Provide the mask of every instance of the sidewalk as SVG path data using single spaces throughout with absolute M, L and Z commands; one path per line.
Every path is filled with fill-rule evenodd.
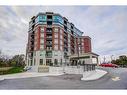
M 12 74 L 4 75 L 0 75 L 0 81 L 4 80 L 5 79 L 11 79 L 26 78 L 34 77 L 45 76 L 56 76 L 65 74 L 63 73 L 57 73 L 59 72 L 55 73 L 44 73 L 30 72 L 25 72 L 23 73 Z M 85 72 L 83 74 L 83 78 L 80 79 L 86 81 L 92 80 L 96 80 L 102 77 L 106 74 L 107 74 L 107 72 L 103 70 L 96 69 L 95 71 L 91 71 Z
M 44 73 L 30 72 L 25 72 L 21 73 L 13 74 L 4 75 L 0 75 L 0 81 L 6 79 L 12 79 L 25 78 L 33 77 L 46 76 L 56 76 L 64 74 L 62 73 L 56 73 L 58 74 L 54 73 Z
M 91 71 L 83 73 L 83 78 L 80 79 L 86 81 L 87 81 L 100 79 L 102 77 L 107 74 L 107 71 L 96 69 L 95 71 Z
M 3 79 L 5 78 L 0 76 L 0 81 L 5 80 Z

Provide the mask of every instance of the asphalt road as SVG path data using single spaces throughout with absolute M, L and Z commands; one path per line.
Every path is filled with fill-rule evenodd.
M 109 73 L 100 79 L 95 81 L 82 81 L 79 79 L 83 76 L 81 75 L 69 75 L 65 74 L 67 75 L 53 76 L 43 77 L 29 78 L 15 79 L 3 80 L 5 81 L 0 81 L 0 89 L 20 89 L 18 90 L 23 89 L 110 89 L 108 90 L 115 89 L 127 89 L 127 70 L 126 68 L 122 69 L 124 68 L 103 68 L 109 72 Z

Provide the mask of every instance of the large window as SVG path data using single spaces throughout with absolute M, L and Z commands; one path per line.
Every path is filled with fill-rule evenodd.
M 62 33 L 60 36 L 60 39 L 64 38 L 63 37 Z
M 63 50 L 62 46 L 60 46 L 60 50 Z
M 55 35 L 55 38 L 58 38 L 58 33 L 55 33 L 54 37 Z
M 41 31 L 43 34 L 44 30 L 44 27 L 41 27 Z
M 41 36 L 43 39 L 44 37 L 44 33 L 42 31 Z
M 40 65 L 43 65 L 43 59 L 40 59 Z
M 43 57 L 45 56 L 45 52 L 41 51 L 40 52 L 40 56 L 44 56 Z
M 56 44 L 58 44 L 58 39 L 55 39 L 54 42 Z
M 46 22 L 47 18 L 46 19 L 46 15 L 40 15 L 35 19 L 35 23 L 42 22 Z
M 58 60 L 56 59 L 54 59 L 54 65 L 57 66 L 58 64 Z
M 52 57 L 52 51 L 47 51 L 46 53 L 46 57 Z
M 63 24 L 63 18 L 60 16 L 56 16 L 58 15 L 54 16 L 53 15 L 53 20 L 55 23 L 59 23 Z
M 43 49 L 44 49 L 44 46 L 41 42 L 40 48 Z
M 63 45 L 63 41 L 61 39 L 60 41 L 60 45 Z
M 55 27 L 54 30 L 54 32 L 58 32 L 58 27 Z
M 55 50 L 58 50 L 58 45 L 56 45 L 54 46 Z

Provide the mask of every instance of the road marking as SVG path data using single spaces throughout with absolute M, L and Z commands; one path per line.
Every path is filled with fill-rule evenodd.
M 119 81 L 120 79 L 120 77 L 112 77 L 112 80 L 115 81 Z

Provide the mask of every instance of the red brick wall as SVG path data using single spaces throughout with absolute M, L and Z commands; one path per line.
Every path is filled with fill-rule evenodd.
M 85 48 L 84 52 L 87 53 L 92 51 L 91 48 L 91 39 L 89 38 L 84 38 L 84 50 Z
M 44 49 L 46 49 L 46 27 L 44 27 Z
M 40 26 L 36 29 L 38 30 L 37 33 L 37 50 L 40 50 L 40 35 L 41 29 L 40 31 L 41 27 Z

